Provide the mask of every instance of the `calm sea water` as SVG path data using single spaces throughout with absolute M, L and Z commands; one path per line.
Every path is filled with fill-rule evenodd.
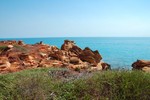
M 138 59 L 141 59 L 150 60 L 150 38 L 113 38 L 106 38 L 102 37 L 92 38 L 94 37 L 86 38 L 81 38 L 77 37 L 77 38 L 70 37 L 68 38 L 25 38 L 1 39 L 0 40 L 22 40 L 26 43 L 28 44 L 32 44 L 37 43 L 37 42 L 42 41 L 46 44 L 55 45 L 60 48 L 63 43 L 63 42 L 65 39 L 74 40 L 78 46 L 82 48 L 89 47 L 93 50 L 98 50 L 102 56 L 104 61 L 110 64 L 112 68 L 122 68 L 131 69 L 131 64 Z

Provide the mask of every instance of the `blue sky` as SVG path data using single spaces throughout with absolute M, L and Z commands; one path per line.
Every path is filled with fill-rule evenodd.
M 150 37 L 150 0 L 0 0 L 0 38 L 4 38 L 11 37 L 9 38 L 24 37 Z

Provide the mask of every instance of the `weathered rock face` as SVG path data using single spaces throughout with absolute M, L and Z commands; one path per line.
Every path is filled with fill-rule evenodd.
M 65 40 L 63 45 L 61 46 L 61 50 L 68 51 L 69 51 L 77 55 L 78 56 L 82 51 L 82 49 L 75 45 L 74 41 Z
M 91 63 L 96 66 L 100 61 L 102 58 L 98 51 L 93 51 L 87 47 L 81 52 L 81 55 L 80 53 L 79 58 L 83 61 L 85 61 Z
M 25 45 L 23 41 L 19 40 L 21 41 L 18 41 L 18 45 Z
M 102 66 L 102 70 L 110 70 L 111 68 L 110 64 L 102 62 L 101 64 Z
M 75 44 L 74 41 L 65 40 L 63 45 L 61 46 L 61 50 L 69 51 Z
M 70 59 L 70 63 L 74 64 L 78 64 L 79 62 L 79 58 L 77 57 L 71 57 Z
M 11 65 L 7 57 L 0 57 L 0 71 L 6 70 L 7 68 L 11 67 Z
M 63 52 L 59 50 L 57 51 L 51 52 L 49 55 L 49 57 L 53 58 L 51 59 L 61 60 L 62 62 L 63 58 Z
M 69 51 L 73 53 L 74 54 L 76 55 L 73 55 L 79 57 L 79 59 L 80 59 L 84 62 L 88 62 L 95 66 L 99 63 L 102 58 L 98 51 L 96 50 L 97 51 L 92 51 L 91 49 L 87 47 L 83 50 L 77 46 L 75 45 L 74 41 L 65 40 L 63 46 L 62 44 L 61 50 Z
M 33 59 L 33 57 L 28 54 L 23 53 L 19 55 L 20 60 L 28 61 Z
M 142 71 L 150 72 L 150 61 L 142 60 L 138 60 L 132 64 L 133 69 L 144 70 Z
M 86 70 L 94 68 L 92 69 L 96 70 L 106 70 L 110 68 L 110 65 L 106 63 L 101 62 L 102 57 L 101 56 L 97 50 L 96 51 L 92 51 L 91 49 L 87 47 L 83 50 L 74 43 L 74 41 L 65 40 L 63 45 L 61 47 L 61 49 L 60 49 L 55 46 L 47 45 L 42 42 L 34 44 L 35 45 L 24 44 L 23 41 L 0 41 L 0 45 L 2 49 L 0 53 L 0 73 L 5 73 L 19 71 L 19 70 L 35 68 L 40 67 L 64 67 L 75 70 Z

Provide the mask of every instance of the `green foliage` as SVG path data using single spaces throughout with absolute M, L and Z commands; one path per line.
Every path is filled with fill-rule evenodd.
M 7 46 L 0 46 L 0 49 L 1 51 L 7 48 Z
M 41 68 L 39 69 L 25 70 L 20 72 L 2 75 L 0 75 L 0 99 L 5 100 L 58 100 L 92 100 L 144 100 L 149 100 L 150 98 L 150 73 L 146 73 L 139 71 L 127 71 L 123 70 L 115 71 L 111 71 L 95 72 L 91 74 L 87 77 L 81 77 L 74 80 L 65 81 L 63 80 L 59 77 L 49 77 L 56 74 L 60 71 L 64 72 L 67 69 L 59 69 L 51 68 L 53 69 L 45 68 Z
M 7 46 L 0 46 L 0 53 L 7 49 Z
M 27 52 L 28 51 L 25 47 L 17 45 L 14 45 L 14 47 L 18 50 L 23 52 Z

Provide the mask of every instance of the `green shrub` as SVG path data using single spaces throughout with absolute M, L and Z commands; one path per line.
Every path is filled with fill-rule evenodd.
M 75 81 L 70 83 L 62 84 L 60 87 L 60 92 L 58 96 L 59 98 L 63 97 L 62 98 L 68 99 L 66 98 L 75 99 L 86 99 L 92 100 L 90 99 L 98 100 L 96 99 L 104 100 L 108 99 L 109 100 L 149 100 L 150 98 L 150 74 L 141 72 L 139 71 L 105 71 L 107 72 L 102 72 L 96 73 L 91 77 L 85 78 L 87 79 L 79 79 Z M 61 97 L 59 97 L 60 95 Z
M 65 81 L 58 77 L 49 77 L 53 74 L 50 72 L 54 71 L 54 75 L 57 73 L 58 76 L 57 70 L 62 70 L 62 72 L 66 71 L 66 69 L 57 69 L 51 68 L 53 69 L 45 68 L 41 68 L 39 69 L 25 70 L 20 72 L 2 75 L 0 75 L 0 98 L 3 100 L 56 100 L 92 100 L 90 99 L 97 100 L 149 100 L 150 98 L 150 73 L 146 73 L 139 71 L 127 71 L 123 70 L 115 71 L 107 71 L 90 73 L 89 75 L 83 74 L 85 76 L 78 78 L 74 80 Z

